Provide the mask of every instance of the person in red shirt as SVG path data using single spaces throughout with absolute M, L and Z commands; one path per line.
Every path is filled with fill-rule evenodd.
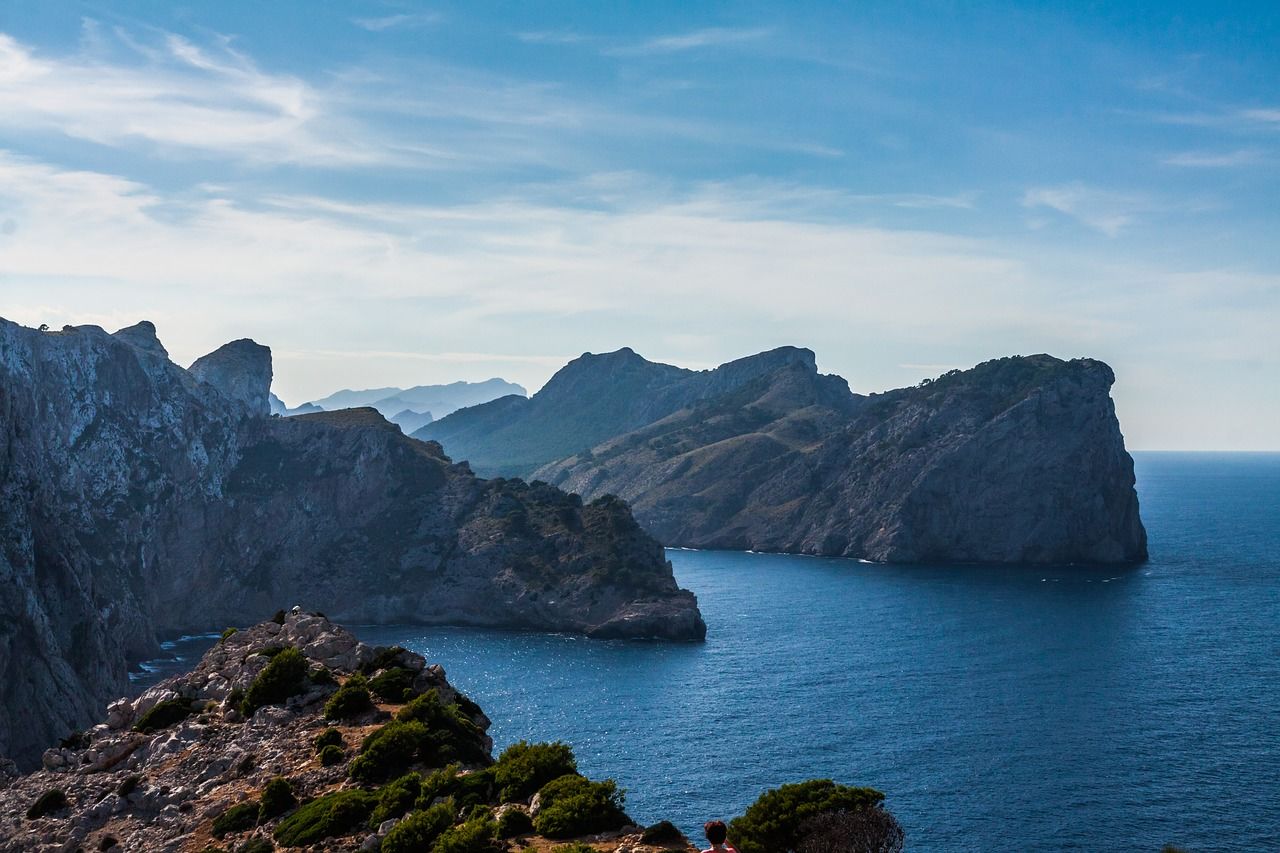
M 726 843 L 727 833 L 727 828 L 724 822 L 720 820 L 711 820 L 704 825 L 704 832 L 708 841 L 712 846 L 702 853 L 737 853 L 736 849 Z

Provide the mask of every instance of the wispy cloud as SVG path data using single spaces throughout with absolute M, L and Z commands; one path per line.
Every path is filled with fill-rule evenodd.
M 1164 165 L 1193 168 L 1228 168 L 1255 164 L 1261 162 L 1261 153 L 1255 149 L 1239 149 L 1228 152 L 1187 151 L 1165 157 L 1161 161 Z
M 520 41 L 532 44 L 543 44 L 564 45 L 577 44 L 589 41 L 591 37 L 578 33 L 566 31 L 530 31 L 516 33 L 515 37 Z
M 683 33 L 664 35 L 648 39 L 635 44 L 621 46 L 605 49 L 606 54 L 618 56 L 636 56 L 666 54 L 738 44 L 762 40 L 772 34 L 772 29 L 763 27 L 743 28 L 711 27 Z
M 1114 238 L 1135 222 L 1139 214 L 1152 209 L 1152 204 L 1144 195 L 1118 192 L 1091 187 L 1078 182 L 1054 187 L 1031 188 L 1025 192 L 1022 203 L 1027 208 L 1046 207 L 1072 218 L 1092 229 Z
M 425 13 L 406 13 L 377 17 L 356 18 L 352 19 L 352 23 L 361 28 L 374 32 L 380 32 L 396 29 L 418 29 L 434 25 L 443 19 L 439 13 L 431 12 Z

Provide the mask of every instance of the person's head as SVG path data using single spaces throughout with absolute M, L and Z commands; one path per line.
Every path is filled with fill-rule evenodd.
M 713 845 L 723 844 L 727 837 L 727 829 L 725 823 L 720 820 L 714 820 L 707 822 L 704 826 L 704 830 L 707 840 Z

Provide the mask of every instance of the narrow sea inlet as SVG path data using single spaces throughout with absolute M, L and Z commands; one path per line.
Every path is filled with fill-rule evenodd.
M 907 831 L 908 849 L 935 851 L 1062 850 L 1154 850 L 1171 841 L 1195 850 L 1280 848 L 1280 735 L 1275 709 L 1280 673 L 1280 454 L 1137 454 L 1138 486 L 1151 543 L 1151 562 L 1128 569 L 871 565 L 854 561 L 725 552 L 668 551 L 681 584 L 696 591 L 709 628 L 706 644 L 662 644 L 446 628 L 386 627 L 356 629 L 365 642 L 405 645 L 446 666 L 451 682 L 472 694 L 490 714 L 498 749 L 518 739 L 572 742 L 584 773 L 612 777 L 629 790 L 628 809 L 642 823 L 669 817 L 693 837 L 706 818 L 736 816 L 767 787 L 817 776 L 879 787 Z

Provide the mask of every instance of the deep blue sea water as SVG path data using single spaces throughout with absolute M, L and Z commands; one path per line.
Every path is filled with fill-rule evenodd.
M 709 630 L 705 645 L 610 641 L 449 628 L 358 628 L 365 641 L 405 645 L 446 666 L 450 679 L 484 705 L 499 749 L 520 738 L 572 742 L 584 773 L 614 778 L 628 790 L 628 810 L 642 823 L 668 816 L 693 837 L 707 818 L 735 816 L 768 787 L 818 776 L 879 788 L 907 831 L 908 849 L 919 851 L 1154 851 L 1172 841 L 1195 851 L 1280 849 L 1280 454 L 1189 454 L 1135 453 L 1142 513 L 1150 536 L 1151 562 L 1134 568 L 891 566 L 844 560 L 721 552 L 669 551 L 679 582 L 697 593 Z

